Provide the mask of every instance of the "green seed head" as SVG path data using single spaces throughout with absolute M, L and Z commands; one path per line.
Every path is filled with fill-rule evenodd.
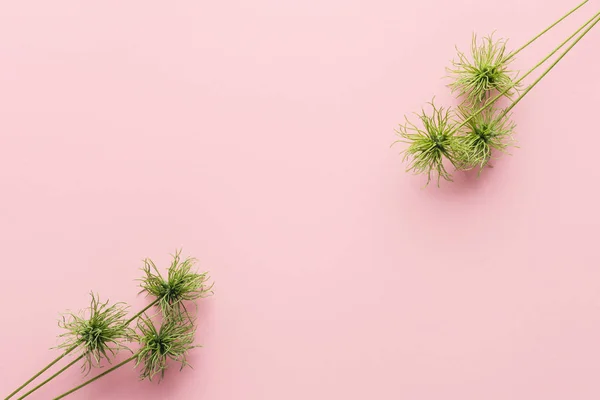
M 463 161 L 463 169 L 479 168 L 479 173 L 488 164 L 492 156 L 493 149 L 502 152 L 506 152 L 508 147 L 514 144 L 513 134 L 515 129 L 515 124 L 500 110 L 493 107 L 488 108 L 476 115 L 473 115 L 473 110 L 467 107 L 460 107 L 460 116 L 463 121 L 470 118 L 460 132 L 458 138 L 466 152 L 464 153 L 466 156 Z
M 461 144 L 456 138 L 454 131 L 455 124 L 452 120 L 452 114 L 449 109 L 437 108 L 432 101 L 430 105 L 432 109 L 431 116 L 424 111 L 417 115 L 421 122 L 420 127 L 414 124 L 406 118 L 405 124 L 399 126 L 396 132 L 400 138 L 397 142 L 407 143 L 408 147 L 403 151 L 404 159 L 408 164 L 407 170 L 416 174 L 427 174 L 427 185 L 432 178 L 437 179 L 438 187 L 441 179 L 452 181 L 452 177 L 444 164 L 445 159 L 457 167 L 463 158 Z
M 125 319 L 127 312 L 128 306 L 123 303 L 119 303 L 109 306 L 108 301 L 102 304 L 97 296 L 91 293 L 91 303 L 89 308 L 78 313 L 66 313 L 59 322 L 59 326 L 67 331 L 58 337 L 65 339 L 57 348 L 66 349 L 74 346 L 85 355 L 85 361 L 82 368 L 87 373 L 94 367 L 98 366 L 103 358 L 110 362 L 110 356 L 114 356 L 120 349 L 128 349 L 121 343 L 131 338 L 133 332 L 127 325 Z
M 191 301 L 212 295 L 212 284 L 208 284 L 209 277 L 207 273 L 197 273 L 194 267 L 196 259 L 190 258 L 181 261 L 180 251 L 177 251 L 173 257 L 173 261 L 168 269 L 166 277 L 163 277 L 152 260 L 148 259 L 144 260 L 144 265 L 143 269 L 145 276 L 141 281 L 142 292 L 145 292 L 150 295 L 159 299 L 159 305 L 164 316 L 169 316 L 172 314 L 180 314 L 186 312 L 184 301 Z
M 467 101 L 471 104 L 480 104 L 494 92 L 506 92 L 506 96 L 512 96 L 515 85 L 512 71 L 507 67 L 510 62 L 506 54 L 506 40 L 495 40 L 490 36 L 486 37 L 478 44 L 476 36 L 473 35 L 471 51 L 471 59 L 458 50 L 458 60 L 453 61 L 453 66 L 447 70 L 453 82 L 449 84 L 450 88 L 461 96 L 465 96 Z
M 138 339 L 141 347 L 136 356 L 136 367 L 141 364 L 144 365 L 139 378 L 152 380 L 155 375 L 160 374 L 159 380 L 162 379 L 167 368 L 169 359 L 180 363 L 180 370 L 188 365 L 187 358 L 187 354 L 189 350 L 195 347 L 194 343 L 195 328 L 192 320 L 180 318 L 166 318 L 158 330 L 154 324 L 148 317 L 144 316 L 138 322 L 138 328 L 139 332 Z

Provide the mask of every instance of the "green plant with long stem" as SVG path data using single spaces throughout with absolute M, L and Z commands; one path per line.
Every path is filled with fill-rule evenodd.
M 58 337 L 66 339 L 56 348 L 61 349 L 69 349 L 74 346 L 80 349 L 85 361 L 82 368 L 87 374 L 94 367 L 98 367 L 102 359 L 110 360 L 110 356 L 114 356 L 119 351 L 126 348 L 122 343 L 131 337 L 133 333 L 129 327 L 129 323 L 125 319 L 128 306 L 124 303 L 117 303 L 110 306 L 108 301 L 103 303 L 99 300 L 98 296 L 91 292 L 91 303 L 87 317 L 85 312 L 74 313 L 70 312 L 64 315 L 59 322 L 59 326 L 67 331 Z
M 575 32 L 521 77 L 502 87 L 488 87 L 484 92 L 480 89 L 486 85 L 474 84 L 468 87 L 463 85 L 464 94 L 469 96 L 471 89 L 475 93 L 462 108 L 463 112 L 457 113 L 463 118 L 455 123 L 449 123 L 445 125 L 446 131 L 441 135 L 449 141 L 460 143 L 464 146 L 454 146 L 461 150 L 453 153 L 448 157 L 445 153 L 441 154 L 457 169 L 469 169 L 476 166 L 481 168 L 487 165 L 492 148 L 503 151 L 508 143 L 501 141 L 495 143 L 485 142 L 492 137 L 507 139 L 511 137 L 515 125 L 507 120 L 508 114 L 558 63 L 597 23 L 600 17 L 599 11 Z M 438 187 L 440 178 L 451 181 L 452 177 L 448 171 L 441 167 L 438 159 L 432 162 L 430 154 L 426 151 L 415 151 L 420 138 L 409 137 L 404 133 L 410 125 L 408 122 L 397 131 L 404 140 L 409 142 L 408 148 L 404 150 L 405 158 L 408 162 L 407 171 L 427 174 L 427 184 L 431 179 L 431 171 L 438 171 Z M 499 98 L 506 95 L 514 88 L 561 49 L 571 41 L 573 41 L 558 58 L 503 111 L 491 113 L 485 111 L 492 107 Z M 586 1 L 571 11 L 516 51 L 498 60 L 510 60 L 518 53 L 554 26 L 583 5 Z M 491 124 L 497 130 L 486 135 L 473 134 L 473 124 L 482 123 L 481 127 L 489 128 Z M 493 115 L 495 119 L 485 123 L 484 118 Z M 493 91 L 499 92 L 496 96 L 490 97 Z M 465 69 L 464 74 L 471 74 L 471 70 Z M 420 168 L 413 168 L 416 164 Z M 485 112 L 484 117 L 479 116 Z M 467 151 L 463 150 L 467 145 Z M 424 125 L 425 130 L 429 129 Z
M 467 57 L 464 53 L 457 49 L 458 60 L 452 62 L 454 68 L 446 68 L 454 80 L 449 86 L 453 92 L 458 92 L 458 96 L 465 96 L 472 105 L 482 102 L 488 98 L 491 92 L 502 92 L 509 97 L 518 86 L 512 84 L 515 79 L 514 72 L 509 69 L 509 64 L 517 55 L 547 32 L 586 4 L 590 0 L 585 0 L 567 13 L 519 48 L 511 53 L 506 54 L 506 40 L 502 39 L 494 40 L 492 35 L 483 38 L 480 45 L 477 41 L 477 36 L 473 34 L 471 49 L 471 58 Z
M 54 360 L 8 396 L 6 400 L 13 396 L 57 362 L 65 356 L 73 351 L 82 345 L 81 340 L 77 340 L 77 337 L 72 330 L 67 333 L 59 336 L 70 335 L 71 337 L 70 341 L 75 341 L 66 350 L 66 351 Z M 86 351 L 85 351 L 58 371 L 19 397 L 18 400 L 21 400 L 27 397 L 48 383 L 81 360 L 93 356 Z M 129 325 L 150 308 L 158 303 L 158 299 L 156 299 L 126 321 L 122 323 L 121 328 L 127 331 L 127 334 L 122 336 L 121 339 L 125 339 L 130 338 L 132 334 Z M 81 321 L 80 326 L 93 324 L 92 318 Z M 93 363 L 86 360 L 84 367 L 90 368 L 95 365 Z M 122 342 L 115 345 L 119 349 L 125 348 Z M 114 356 L 116 350 L 113 348 L 111 352 Z M 103 333 L 98 332 L 100 337 L 102 337 Z M 58 347 L 65 347 L 65 343 Z M 93 301 L 91 307 L 93 310 Z
M 82 353 L 61 369 L 18 398 L 23 399 L 42 387 L 85 357 L 84 367 L 85 373 L 98 364 L 101 358 L 108 358 L 109 352 L 112 356 L 119 350 L 126 348 L 123 343 L 132 335 L 129 325 L 140 317 L 154 306 L 158 306 L 162 310 L 166 309 L 162 304 L 170 305 L 170 311 L 177 307 L 177 314 L 182 316 L 186 313 L 184 301 L 193 300 L 212 294 L 212 285 L 206 285 L 208 278 L 207 273 L 199 274 L 192 268 L 196 259 L 189 258 L 180 263 L 181 251 L 177 251 L 167 272 L 169 279 L 158 281 L 155 276 L 142 278 L 141 283 L 142 291 L 154 297 L 153 301 L 129 319 L 123 322 L 125 306 L 122 302 L 109 307 L 108 303 L 101 303 L 93 296 L 87 319 L 81 314 L 69 313 L 67 317 L 60 320 L 59 325 L 68 331 L 60 336 L 68 339 L 58 347 L 65 351 L 39 371 L 5 398 L 10 399 L 66 356 L 77 349 L 82 349 Z M 148 265 L 153 265 L 156 273 L 161 276 L 151 259 L 145 259 L 143 271 L 147 270 Z M 159 282 L 163 285 L 161 291 L 153 290 L 155 282 Z M 169 312 L 169 316 L 175 313 Z
M 575 37 L 577 37 L 557 59 L 531 84 L 520 94 L 504 112 L 507 113 L 530 91 L 540 82 L 577 43 L 597 24 L 600 19 L 600 12 L 598 12 L 586 22 L 570 36 L 553 50 L 519 79 L 513 84 L 518 85 L 532 73 L 547 61 Z M 492 105 L 501 97 L 507 93 L 502 92 L 485 102 L 481 107 L 475 110 L 472 114 L 455 126 L 451 133 L 455 133 L 465 125 L 478 114 L 482 112 Z M 579 36 L 576 35 L 583 31 Z
M 61 399 L 77 391 L 125 365 L 135 361 L 134 367 L 142 366 L 139 379 L 150 379 L 159 374 L 159 380 L 163 378 L 165 371 L 168 367 L 168 360 L 180 362 L 180 370 L 189 365 L 187 361 L 187 353 L 196 346 L 194 343 L 195 327 L 191 319 L 171 314 L 163 322 L 158 329 L 149 317 L 143 317 L 139 319 L 137 340 L 140 345 L 139 350 L 133 355 L 100 374 L 82 383 L 54 398 L 54 400 Z

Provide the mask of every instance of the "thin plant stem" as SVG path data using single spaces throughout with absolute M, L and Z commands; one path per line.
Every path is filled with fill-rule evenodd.
M 585 0 L 580 4 L 544 30 L 526 43 L 522 46 L 508 55 L 504 60 L 505 62 L 516 56 L 520 52 L 550 30 L 572 14 L 588 2 L 590 0 Z
M 600 21 L 600 17 L 597 17 L 595 21 L 568 47 L 566 51 L 561 54 L 532 84 L 528 86 L 524 92 L 508 107 L 504 110 L 500 118 L 502 118 L 507 115 L 510 110 L 515 107 L 524 96 L 538 83 L 550 72 L 566 54 L 569 50 L 575 46 L 583 37 L 588 32 Z M 596 16 L 600 15 L 600 11 Z
M 85 354 L 83 354 L 78 357 L 65 366 L 57 372 L 27 392 L 22 396 L 17 399 L 17 400 L 21 400 L 25 398 L 37 390 L 56 377 L 76 363 L 80 360 L 85 357 Z
M 15 395 L 21 390 L 42 374 L 54 365 L 64 357 L 76 349 L 77 346 L 74 345 L 66 350 L 60 355 L 34 375 L 19 387 L 11 393 L 4 399 L 7 400 L 11 398 Z
M 27 381 L 8 396 L 4 400 L 8 400 L 34 380 L 51 367 L 72 351 L 76 349 L 77 345 L 74 345 L 66 350 L 66 351 L 46 366 Z M 66 366 L 68 367 L 63 368 L 46 380 L 27 393 L 23 396 L 18 399 L 22 399 L 35 391 L 63 372 L 69 367 L 73 365 L 76 362 L 72 362 Z M 124 324 L 128 325 L 132 322 L 139 317 L 150 308 L 158 303 L 160 299 L 157 298 L 128 320 Z M 84 355 L 82 355 L 75 360 L 76 361 L 80 360 Z
M 53 400 L 57 400 L 63 398 L 84 387 L 102 377 L 128 363 L 134 360 L 138 356 L 135 354 L 129 358 L 114 366 L 108 369 L 102 373 L 90 379 L 75 387 L 53 399 Z
M 491 99 L 479 109 L 475 111 L 467 118 L 450 131 L 450 135 L 456 132 L 465 125 L 473 118 L 496 102 L 500 98 L 506 94 L 511 89 L 517 85 L 549 59 L 580 32 L 592 23 L 592 25 L 587 28 L 560 56 L 555 63 L 553 63 L 535 83 L 527 88 L 527 89 L 515 102 L 520 101 L 525 94 L 530 91 L 532 87 L 536 84 L 574 47 L 576 43 L 584 37 L 598 21 L 600 14 L 600 12 L 598 12 L 575 32 L 533 67 L 519 79 L 503 91 Z M 510 108 L 512 110 L 512 104 Z

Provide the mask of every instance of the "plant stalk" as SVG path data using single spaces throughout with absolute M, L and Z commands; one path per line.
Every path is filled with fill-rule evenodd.
M 5 398 L 5 400 L 8 400 L 25 387 L 30 383 L 55 364 L 68 354 L 78 347 L 75 345 L 66 350 L 66 351 L 55 359 L 33 376 L 31 378 Z M 21 397 L 17 400 L 20 400 L 26 397 L 52 380 L 63 372 L 68 368 L 85 356 L 83 354 L 53 375 L 44 381 Z M 132 322 L 139 317 L 150 308 L 158 303 L 160 299 L 157 298 L 128 320 L 124 324 L 128 325 Z
M 112 367 L 100 374 L 90 379 L 75 387 L 53 399 L 54 400 L 61 399 L 84 387 L 98 379 L 128 363 L 134 360 L 138 356 L 135 353 L 134 355 L 118 364 Z
M 539 38 L 561 22 L 572 14 L 588 2 L 590 0 L 585 0 L 580 4 L 544 30 L 526 43 L 522 46 L 507 56 L 503 61 L 504 62 L 508 61 L 514 57 L 520 52 L 534 42 Z
M 512 109 L 516 103 L 522 99 L 556 64 L 587 34 L 600 19 L 600 12 L 597 12 L 594 16 L 583 25 L 574 33 L 564 41 L 520 78 L 507 88 L 491 99 L 454 128 L 452 130 L 449 134 L 454 134 L 465 125 L 473 118 L 493 104 L 501 97 L 517 85 L 538 68 L 570 41 L 580 32 L 585 29 L 583 33 L 577 37 L 575 41 L 569 46 L 549 68 L 545 70 L 541 77 L 536 80 L 533 84 L 529 86 L 523 94 L 516 100 L 511 105 L 508 110 Z
M 56 377 L 76 363 L 80 360 L 86 356 L 83 354 L 78 357 L 65 366 L 57 372 L 27 392 L 22 396 L 17 399 L 17 400 L 21 400 L 28 396 L 37 390 Z
M 507 115 L 510 110 L 516 106 L 531 89 L 545 77 L 558 63 L 566 54 L 572 48 L 600 21 L 599 13 L 596 14 L 596 19 L 563 53 L 531 84 L 525 90 L 510 106 L 505 109 L 501 115 L 501 119 L 502 118 Z
M 64 357 L 76 349 L 77 346 L 72 346 L 51 362 L 34 375 L 19 387 L 7 396 L 5 400 L 9 399 L 15 395 L 21 390 L 42 374 L 54 365 Z

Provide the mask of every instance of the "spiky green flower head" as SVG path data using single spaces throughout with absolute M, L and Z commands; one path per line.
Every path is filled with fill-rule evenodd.
M 76 314 L 71 312 L 65 313 L 59 322 L 59 326 L 68 331 L 58 336 L 65 339 L 57 348 L 65 349 L 76 348 L 86 357 L 82 369 L 87 373 L 94 367 L 98 366 L 103 358 L 110 362 L 110 356 L 114 356 L 119 350 L 127 349 L 123 342 L 130 339 L 134 332 L 129 328 L 126 319 L 128 306 L 124 303 L 116 303 L 110 306 L 108 301 L 102 303 L 97 295 L 91 292 L 91 303 L 89 307 Z
M 466 149 L 468 156 L 465 160 L 464 165 L 465 169 L 470 168 L 479 168 L 480 173 L 489 162 L 492 156 L 492 151 L 495 150 L 506 153 L 507 148 L 515 143 L 513 136 L 516 125 L 510 120 L 510 116 L 505 114 L 502 110 L 493 107 L 489 107 L 475 115 L 471 109 L 464 107 L 459 107 L 460 115 L 465 124 L 461 131 L 459 139 Z
M 166 278 L 162 275 L 152 260 L 148 259 L 144 260 L 144 265 L 143 269 L 145 276 L 141 280 L 142 291 L 158 299 L 163 316 L 168 317 L 173 314 L 180 315 L 187 312 L 184 302 L 195 300 L 212 295 L 212 290 L 213 284 L 208 284 L 209 277 L 207 272 L 198 273 L 195 267 L 196 259 L 192 258 L 181 259 L 181 251 L 177 251 L 173 256 L 173 259 L 168 269 Z
M 471 53 L 471 58 L 467 57 L 464 53 L 458 50 L 458 60 L 452 60 L 453 68 L 446 68 L 453 82 L 448 85 L 452 91 L 460 96 L 465 96 L 467 101 L 472 104 L 480 104 L 494 92 L 503 93 L 509 97 L 513 94 L 516 87 L 513 77 L 513 72 L 509 70 L 509 65 L 512 59 L 506 52 L 506 40 L 501 39 L 497 40 L 493 39 L 492 35 L 484 37 L 479 44 L 475 33 L 472 38 Z
M 180 363 L 180 370 L 189 365 L 187 361 L 187 355 L 188 351 L 198 346 L 194 345 L 195 327 L 192 320 L 188 318 L 170 317 L 164 320 L 159 329 L 157 329 L 151 319 L 145 316 L 138 319 L 138 324 L 140 349 L 136 355 L 136 367 L 141 364 L 144 365 L 139 378 L 152 380 L 155 375 L 160 374 L 159 381 L 163 379 L 167 368 L 169 359 Z
M 427 184 L 429 184 L 432 178 L 437 179 L 438 187 L 442 178 L 448 181 L 452 181 L 452 176 L 443 163 L 447 160 L 456 167 L 460 166 L 466 156 L 461 142 L 457 140 L 455 129 L 456 124 L 453 120 L 453 112 L 443 107 L 436 107 L 433 100 L 430 104 L 432 111 L 431 116 L 424 110 L 416 116 L 420 119 L 422 127 L 416 125 L 407 118 L 405 124 L 399 126 L 396 132 L 401 138 L 395 142 L 407 143 L 408 147 L 403 151 L 404 155 L 403 161 L 408 162 L 407 172 L 427 175 Z

